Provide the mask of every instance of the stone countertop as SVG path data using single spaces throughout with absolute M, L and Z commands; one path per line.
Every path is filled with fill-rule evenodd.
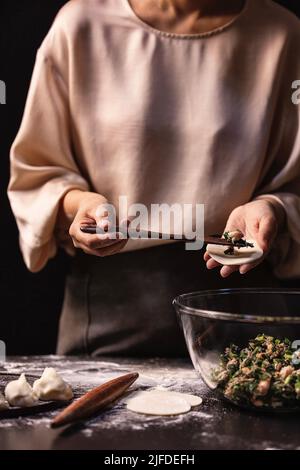
M 0 450 L 28 450 L 67 449 L 86 450 L 90 449 L 119 450 L 166 450 L 229 449 L 300 449 L 299 432 L 299 414 L 286 415 L 256 414 L 233 407 L 224 402 L 214 395 L 199 378 L 188 360 L 162 359 L 121 359 L 45 356 L 41 357 L 18 357 L 10 358 L 0 367 L 0 371 L 17 374 L 24 372 L 39 377 L 46 366 L 55 367 L 72 386 L 75 392 L 80 395 L 110 379 L 128 372 L 137 371 L 141 375 L 131 390 L 146 389 L 160 385 L 178 391 L 193 393 L 203 398 L 203 404 L 188 413 L 173 417 L 155 417 L 141 415 L 128 411 L 122 400 L 96 417 L 81 425 L 65 430 L 52 430 L 49 423 L 57 411 L 19 418 L 0 420 Z

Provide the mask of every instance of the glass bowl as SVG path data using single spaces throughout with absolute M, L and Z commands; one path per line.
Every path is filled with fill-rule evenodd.
M 256 410 L 279 411 L 291 411 L 300 410 L 300 397 L 293 401 L 275 398 L 271 398 L 271 385 L 268 393 L 262 398 L 255 393 L 249 395 L 249 400 L 238 396 L 240 384 L 234 393 L 225 393 L 225 384 L 220 382 L 220 371 L 224 370 L 224 359 L 222 367 L 222 356 L 227 348 L 233 345 L 237 345 L 239 354 L 242 348 L 246 348 L 251 340 L 257 337 L 261 338 L 265 335 L 281 341 L 287 339 L 291 341 L 292 357 L 286 356 L 295 370 L 299 368 L 299 376 L 294 378 L 300 382 L 300 290 L 278 289 L 227 289 L 202 291 L 180 295 L 174 299 L 173 303 L 182 325 L 188 350 L 195 369 L 207 385 L 224 398 L 239 406 Z M 236 370 L 236 358 L 230 373 L 231 379 Z M 267 356 L 262 356 L 262 360 L 271 360 Z M 240 356 L 238 356 L 239 367 L 241 367 Z M 225 379 L 228 380 L 228 372 Z M 267 398 L 270 395 L 269 404 Z

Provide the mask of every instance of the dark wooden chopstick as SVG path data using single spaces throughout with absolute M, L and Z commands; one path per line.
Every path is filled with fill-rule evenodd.
M 137 232 L 139 235 L 133 238 L 146 239 L 164 239 L 181 241 L 186 242 L 192 242 L 197 240 L 197 237 L 189 238 L 183 236 L 182 235 L 180 239 L 179 236 L 175 234 L 165 234 L 161 232 L 156 232 L 145 230 L 141 230 Z M 238 242 L 233 243 L 223 238 L 219 235 L 212 235 L 204 238 L 203 242 L 206 244 L 210 244 L 227 246 L 244 247 L 245 245 L 245 241 Z M 90 234 L 94 234 L 99 233 L 97 225 L 90 225 L 83 225 L 79 228 L 83 233 Z M 124 228 L 115 227 L 115 232 L 120 232 L 124 233 Z M 130 229 L 125 228 L 125 235 L 130 235 Z M 249 244 L 245 246 L 252 246 Z
M 98 412 L 106 407 L 118 398 L 122 396 L 129 387 L 136 381 L 139 376 L 139 373 L 130 373 L 109 381 L 93 389 L 71 404 L 56 416 L 51 423 L 51 427 L 56 428 L 63 426 L 68 425 L 90 418 Z

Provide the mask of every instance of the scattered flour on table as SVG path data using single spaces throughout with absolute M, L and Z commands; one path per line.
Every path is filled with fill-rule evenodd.
M 66 381 L 72 385 L 76 397 L 80 396 L 89 390 L 117 376 L 134 371 L 140 374 L 139 378 L 125 397 L 112 407 L 86 423 L 80 432 L 86 437 L 90 437 L 95 433 L 113 429 L 120 431 L 126 430 L 141 431 L 151 427 L 156 429 L 167 427 L 175 427 L 186 425 L 191 422 L 195 423 L 205 431 L 208 427 L 213 416 L 201 410 L 192 410 L 186 414 L 166 417 L 136 414 L 126 409 L 126 398 L 136 392 L 155 388 L 201 396 L 205 396 L 207 388 L 192 367 L 182 366 L 162 360 L 148 360 L 147 362 L 122 360 L 121 363 L 92 360 L 72 360 L 55 356 L 49 357 L 44 361 L 39 358 L 27 362 L 15 361 L 3 364 L 1 368 L 9 373 L 18 373 L 27 372 L 28 374 L 40 376 L 45 367 L 55 367 Z M 0 426 L 9 428 L 15 426 L 22 428 L 27 427 L 39 427 L 50 428 L 51 421 L 58 411 L 45 414 L 11 420 L 0 420 Z

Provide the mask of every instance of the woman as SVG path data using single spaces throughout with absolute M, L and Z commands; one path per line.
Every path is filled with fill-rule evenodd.
M 72 0 L 62 9 L 39 50 L 22 124 L 11 151 L 11 180 L 8 194 L 20 231 L 20 242 L 25 261 L 30 270 L 39 271 L 54 254 L 59 244 L 70 250 L 70 240 L 77 251 L 67 283 L 58 342 L 58 353 L 72 353 L 146 355 L 182 355 L 185 351 L 184 341 L 171 306 L 171 299 L 178 293 L 200 289 L 234 286 L 274 286 L 278 282 L 273 274 L 283 278 L 298 276 L 300 271 L 299 182 L 300 158 L 299 108 L 292 103 L 292 82 L 300 76 L 300 33 L 298 20 L 290 13 L 269 0 Z M 213 269 L 218 265 L 204 252 L 207 270 L 199 252 L 185 251 L 183 243 L 167 244 L 151 241 L 110 239 L 105 235 L 89 235 L 81 232 L 80 227 L 84 222 L 95 223 L 104 228 L 108 226 L 107 214 L 98 208 L 108 202 L 117 206 L 119 196 L 126 196 L 129 204 L 140 203 L 148 207 L 153 203 L 205 204 L 205 232 L 209 234 L 238 228 L 249 238 L 255 239 L 273 265 L 273 272 L 265 262 L 240 266 L 239 271 L 229 278 L 236 268 L 221 267 L 221 277 Z

